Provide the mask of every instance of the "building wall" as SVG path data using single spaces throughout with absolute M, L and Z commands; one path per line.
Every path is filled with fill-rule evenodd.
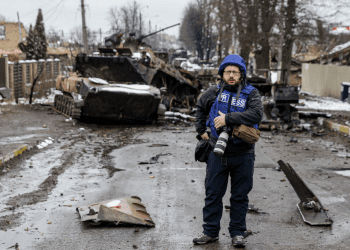
M 19 43 L 19 28 L 18 23 L 12 22 L 8 22 L 0 21 L 0 27 L 5 27 L 5 37 L 4 39 L 1 35 L 0 40 L 0 55 L 3 54 L 7 54 L 15 52 L 16 53 L 22 53 L 17 46 Z M 25 29 L 24 28 L 22 23 L 21 22 L 21 26 L 22 40 L 27 37 L 27 34 Z
M 301 90 L 313 93 L 321 96 L 328 97 L 340 98 L 341 86 L 341 82 L 350 82 L 350 67 L 346 66 L 328 65 L 312 64 L 304 63 L 302 66 L 302 86 Z

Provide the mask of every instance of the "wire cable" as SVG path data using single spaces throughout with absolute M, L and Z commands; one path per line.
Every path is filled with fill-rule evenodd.
M 49 15 L 49 16 L 46 20 L 46 21 L 50 19 L 50 18 L 55 15 L 53 14 L 57 11 L 57 7 L 65 0 L 61 0 L 58 4 L 49 10 L 50 11 L 45 12 L 45 15 Z M 52 12 L 52 14 L 49 13 Z
M 35 8 L 34 10 L 29 12 L 26 14 L 21 16 L 21 18 L 25 17 L 34 12 L 38 11 L 38 9 L 42 9 L 49 5 L 53 3 L 53 1 L 50 1 L 50 2 L 43 6 L 39 8 Z
M 61 0 L 61 1 L 57 7 L 56 11 L 46 19 L 46 22 L 51 18 L 54 16 L 55 12 L 57 13 L 58 13 L 58 14 L 54 20 L 55 20 L 59 17 L 62 12 L 62 10 L 64 6 L 64 0 Z M 61 9 L 57 12 L 58 8 L 59 8 Z M 61 4 L 62 2 L 62 5 L 60 6 L 58 6 Z

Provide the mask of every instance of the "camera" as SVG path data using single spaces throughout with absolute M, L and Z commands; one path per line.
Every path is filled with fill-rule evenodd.
M 221 156 L 223 155 L 226 148 L 229 136 L 228 131 L 227 125 L 222 128 L 222 131 L 219 136 L 217 142 L 213 151 L 216 156 Z

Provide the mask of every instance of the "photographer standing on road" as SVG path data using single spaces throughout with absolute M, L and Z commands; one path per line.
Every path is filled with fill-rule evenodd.
M 252 190 L 253 180 L 254 162 L 255 158 L 254 153 L 254 143 L 250 143 L 232 134 L 232 131 L 239 126 L 257 131 L 258 125 L 262 118 L 263 108 L 260 95 L 258 90 L 246 82 L 246 67 L 244 59 L 238 55 L 228 55 L 221 64 L 218 73 L 223 79 L 218 85 L 212 86 L 202 95 L 197 104 L 196 123 L 196 131 L 204 140 L 208 140 L 212 147 L 216 144 L 222 130 L 225 129 L 229 135 L 226 148 L 223 148 L 222 157 L 211 151 L 208 158 L 205 182 L 205 188 L 206 192 L 205 205 L 203 209 L 203 229 L 204 236 L 192 240 L 196 244 L 204 244 L 219 240 L 220 222 L 222 216 L 223 208 L 222 199 L 226 191 L 229 177 L 231 175 L 230 219 L 229 230 L 232 241 L 233 247 L 245 247 L 245 242 L 243 236 L 246 229 L 246 216 L 248 209 L 248 193 Z M 210 133 L 206 133 L 206 127 L 210 127 Z M 205 120 L 209 114 L 209 121 Z

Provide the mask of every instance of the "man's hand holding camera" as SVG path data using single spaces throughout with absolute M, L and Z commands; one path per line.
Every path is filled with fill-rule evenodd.
M 226 125 L 225 118 L 225 114 L 220 111 L 218 112 L 220 116 L 219 116 L 215 118 L 214 117 L 215 128 L 217 129 Z
M 218 112 L 220 116 L 219 116 L 214 119 L 215 127 L 217 129 L 218 129 L 226 125 L 225 118 L 225 114 L 220 111 Z M 201 135 L 202 139 L 207 140 L 209 140 L 208 132 L 207 134 L 205 131 L 205 133 Z

